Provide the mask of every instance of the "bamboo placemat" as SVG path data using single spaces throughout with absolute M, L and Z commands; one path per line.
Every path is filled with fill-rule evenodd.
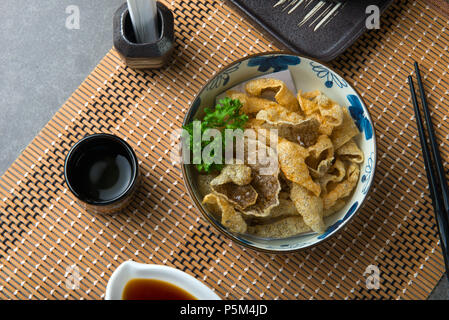
M 91 74 L 19 157 L 0 180 L 1 219 L 0 230 L 0 298 L 25 299 L 102 298 L 110 275 L 119 264 L 129 259 L 141 262 L 170 265 L 190 273 L 214 289 L 223 298 L 325 299 L 330 298 L 426 298 L 444 272 L 433 213 L 427 194 L 427 185 L 406 80 L 415 58 L 421 63 L 438 136 L 442 138 L 440 147 L 445 161 L 449 156 L 447 115 L 449 53 L 448 18 L 419 1 L 398 1 L 384 14 L 380 30 L 369 31 L 333 64 L 359 91 L 368 105 L 376 125 L 378 142 L 378 167 L 374 186 L 365 207 L 338 236 L 321 245 L 296 254 L 284 255 L 261 254 L 240 247 L 216 232 L 193 207 L 183 185 L 180 168 L 169 163 L 170 130 L 179 127 L 195 93 L 223 65 L 248 54 L 278 49 L 222 1 L 177 1 L 167 3 L 175 15 L 177 44 L 173 59 L 167 67 L 157 71 L 135 71 L 124 65 L 112 49 Z M 63 161 L 68 150 L 79 138 L 95 132 L 109 132 L 125 138 L 137 152 L 144 178 L 143 184 L 129 210 L 114 216 L 92 215 L 81 210 L 66 187 L 63 177 Z M 381 281 L 379 290 L 366 289 L 364 272 L 371 263 L 379 267 Z M 66 267 L 76 265 L 81 276 L 79 289 L 69 290 L 65 280 L 73 273 Z

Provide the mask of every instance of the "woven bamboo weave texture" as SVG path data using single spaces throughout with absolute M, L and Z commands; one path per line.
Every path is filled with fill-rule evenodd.
M 231 242 L 215 231 L 192 205 L 184 187 L 179 166 L 172 166 L 169 154 L 171 148 L 170 131 L 179 127 L 194 96 L 210 77 L 226 64 L 249 54 L 279 49 L 237 12 L 230 9 L 224 1 L 176 1 L 166 2 L 175 14 L 176 48 L 171 62 L 163 69 L 143 72 L 131 69 L 123 64 L 115 51 L 111 50 L 0 179 L 0 299 L 102 299 L 109 276 L 119 264 L 127 260 L 173 266 L 193 275 L 215 290 L 222 298 L 267 299 L 380 299 L 405 299 L 426 298 L 440 278 L 444 270 L 435 221 L 428 193 L 418 138 L 406 82 L 413 60 L 420 61 L 443 157 L 446 162 L 449 156 L 449 126 L 447 121 L 449 50 L 448 18 L 420 1 L 396 1 L 383 16 L 380 29 L 369 31 L 332 64 L 362 95 L 374 120 L 378 142 L 378 164 L 375 182 L 364 208 L 336 237 L 318 246 L 295 254 L 273 255 L 254 252 Z M 122 213 L 110 216 L 93 215 L 81 210 L 64 183 L 63 162 L 70 147 L 79 139 L 94 132 L 109 132 L 125 138 L 137 152 L 143 175 L 143 183 L 129 209 Z M 369 265 L 379 266 L 381 280 L 379 290 L 367 289 L 364 272 Z M 75 265 L 81 277 L 79 289 L 69 290 L 66 281 L 73 271 Z

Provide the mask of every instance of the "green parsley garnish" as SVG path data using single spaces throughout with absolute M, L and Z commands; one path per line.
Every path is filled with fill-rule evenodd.
M 220 100 L 213 110 L 210 108 L 204 108 L 205 115 L 202 121 L 196 121 L 190 123 L 183 127 L 189 135 L 189 147 L 192 152 L 196 148 L 202 152 L 205 147 L 211 144 L 222 143 L 222 151 L 223 155 L 226 147 L 225 138 L 225 129 L 230 129 L 234 130 L 238 129 L 243 130 L 244 126 L 248 119 L 246 114 L 240 113 L 240 109 L 242 105 L 239 99 L 224 98 Z M 193 138 L 194 126 L 195 122 L 201 129 L 201 138 L 207 129 L 218 129 L 221 133 L 221 139 L 214 138 L 209 141 L 203 141 L 201 140 L 194 143 Z M 203 162 L 203 158 L 199 164 L 196 164 L 197 169 L 201 172 L 209 173 L 213 171 L 218 171 L 222 169 L 224 165 L 224 156 L 220 155 L 222 159 L 221 164 Z M 213 151 L 210 152 L 211 159 L 214 156 Z

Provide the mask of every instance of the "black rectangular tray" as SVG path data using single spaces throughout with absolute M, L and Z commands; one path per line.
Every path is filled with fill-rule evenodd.
M 335 58 L 354 42 L 366 29 L 366 19 L 370 15 L 366 13 L 367 6 L 374 5 L 379 7 L 381 14 L 394 0 L 346 0 L 340 1 L 300 0 L 227 0 L 242 11 L 275 39 L 290 50 L 302 54 L 324 61 L 329 61 Z

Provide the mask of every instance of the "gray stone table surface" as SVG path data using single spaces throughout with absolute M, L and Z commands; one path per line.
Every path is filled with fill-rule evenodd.
M 52 116 L 85 78 L 112 46 L 112 16 L 123 0 L 0 0 L 0 7 L 0 120 L 0 176 L 7 169 L 39 131 L 50 120 Z M 79 8 L 80 20 L 79 29 L 66 29 L 66 20 L 70 13 L 66 13 L 66 8 L 74 4 Z M 449 299 L 448 279 L 444 276 L 429 299 Z

